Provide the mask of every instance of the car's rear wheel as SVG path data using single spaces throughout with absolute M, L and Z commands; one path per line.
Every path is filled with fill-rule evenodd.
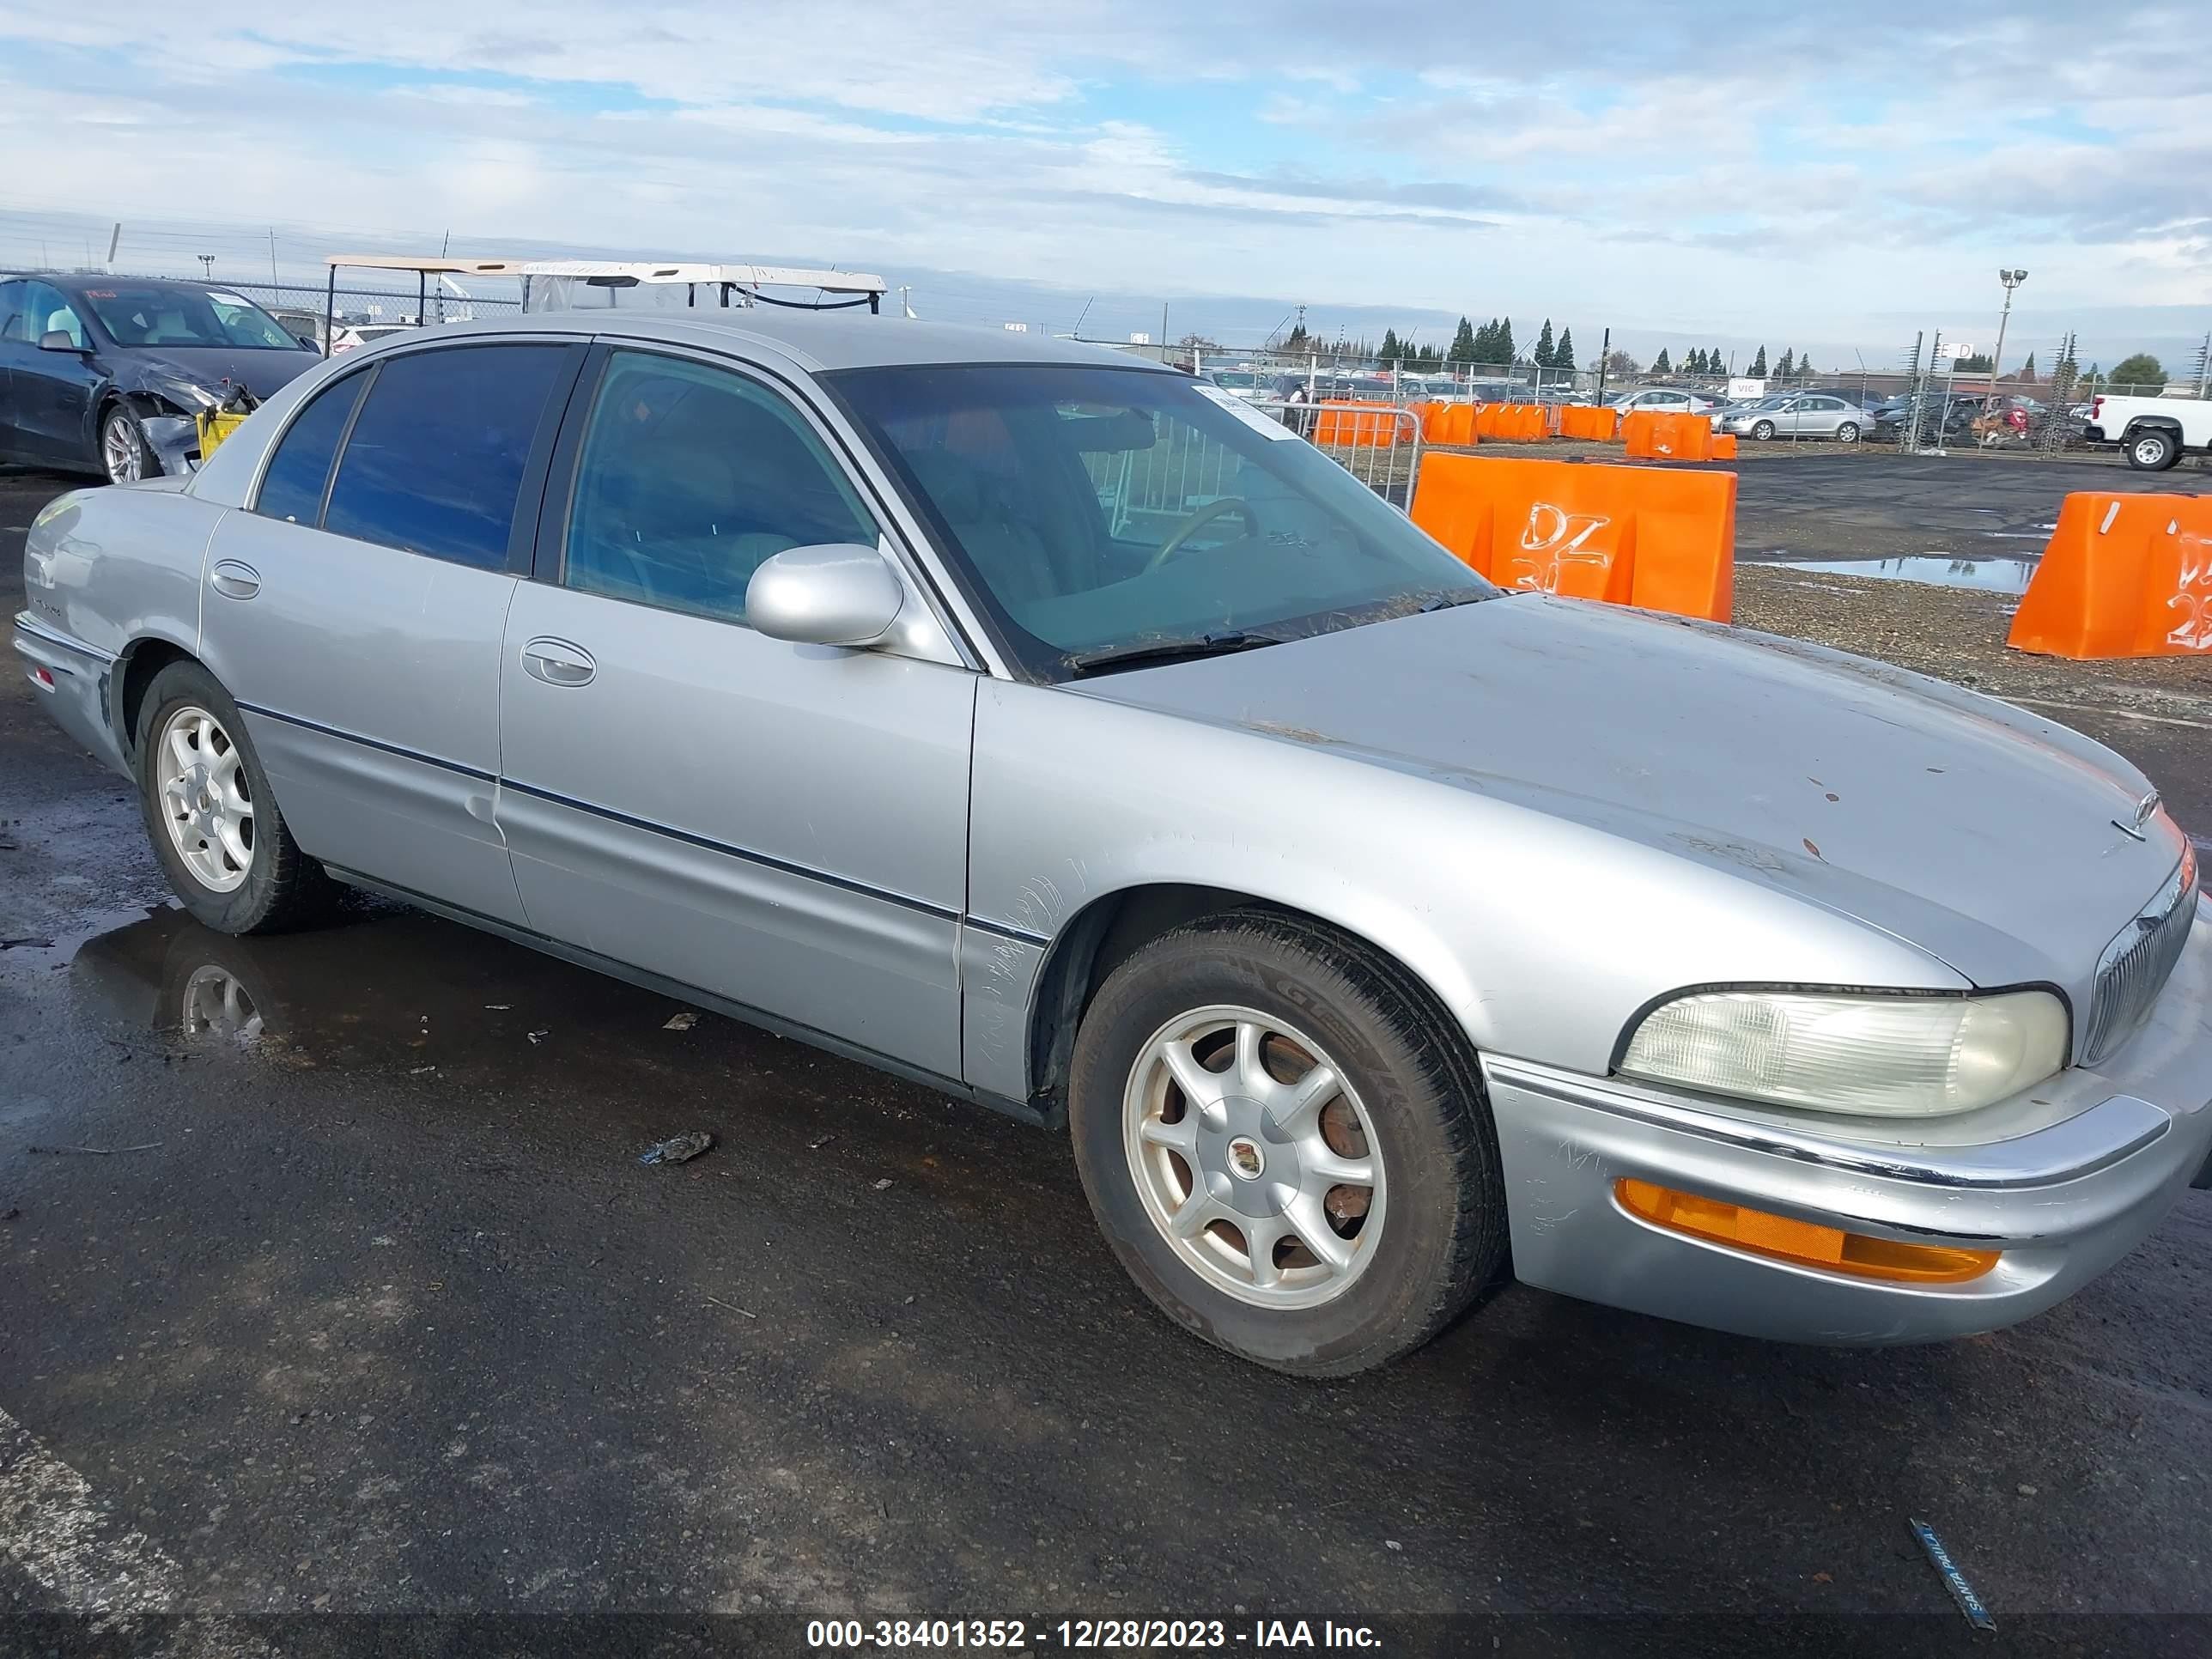
M 1765 441 L 1773 440 L 1777 429 L 1773 422 L 1763 420 L 1754 423 L 1750 431 L 1750 434 L 1755 441 Z
M 2173 465 L 2179 460 L 2179 447 L 2172 433 L 2164 428 L 2148 428 L 2130 434 L 2124 447 L 2129 464 L 2136 470 L 2160 471 Z
M 1178 928 L 1137 951 L 1109 977 L 1085 1012 L 1074 1053 L 1070 1105 L 1078 1165 L 1102 1230 L 1138 1285 L 1181 1324 L 1230 1351 L 1284 1371 L 1330 1377 L 1370 1369 L 1419 1346 L 1466 1307 L 1504 1260 L 1506 1222 L 1496 1140 L 1475 1064 L 1439 1009 L 1388 957 L 1305 921 L 1261 913 L 1233 913 Z
M 1838 441 L 1848 444 L 1856 442 L 1860 435 L 1860 428 L 1856 423 L 1847 421 L 1839 424 L 1836 429 L 1835 435 Z
M 110 410 L 101 422 L 100 447 L 101 460 L 110 483 L 128 483 L 160 474 L 161 467 L 146 441 L 137 419 L 119 404 Z
M 176 661 L 157 673 L 143 702 L 137 740 L 142 801 L 157 858 L 187 910 L 209 927 L 234 934 L 278 931 L 314 921 L 328 910 L 336 890 L 325 871 L 300 851 L 283 818 L 235 704 L 217 681 L 197 663 Z

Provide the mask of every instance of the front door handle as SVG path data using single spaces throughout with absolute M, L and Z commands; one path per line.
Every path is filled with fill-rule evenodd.
M 549 684 L 564 687 L 584 685 L 591 681 L 595 672 L 595 663 L 588 652 L 568 641 L 546 637 L 533 639 L 522 647 L 520 657 L 525 672 Z
M 259 592 L 260 580 L 258 573 L 250 566 L 232 558 L 216 562 L 210 575 L 210 585 L 220 595 L 236 599 L 250 599 Z

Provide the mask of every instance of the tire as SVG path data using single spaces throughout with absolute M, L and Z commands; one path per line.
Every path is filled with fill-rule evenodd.
M 2123 446 L 2129 465 L 2137 470 L 2155 471 L 2166 470 L 2179 463 L 2180 447 L 2172 433 L 2163 428 L 2148 428 L 2136 430 L 2127 436 Z
M 320 866 L 301 852 L 282 817 L 236 705 L 214 677 L 198 663 L 180 660 L 157 673 L 143 702 L 137 738 L 137 769 L 144 816 L 156 857 L 186 909 L 206 926 L 231 935 L 283 931 L 318 922 L 332 909 L 337 888 Z M 243 811 L 231 811 L 228 787 L 234 783 Z
M 1757 422 L 1751 428 L 1749 436 L 1759 441 L 1770 441 L 1775 437 L 1777 428 L 1771 422 L 1763 420 Z
M 1506 1210 L 1497 1139 L 1474 1057 L 1425 989 L 1390 958 L 1309 921 L 1258 912 L 1232 912 L 1182 927 L 1141 948 L 1109 976 L 1084 1014 L 1073 1056 L 1069 1115 L 1078 1168 L 1101 1230 L 1136 1285 L 1178 1324 L 1229 1352 L 1285 1373 L 1340 1378 L 1381 1365 L 1422 1345 L 1467 1308 L 1499 1269 L 1506 1254 Z M 1285 1134 L 1279 1117 L 1318 1061 L 1346 1085 L 1306 1110 L 1311 1128 Z M 1223 1078 L 1202 1097 L 1185 1094 L 1162 1056 L 1184 1030 L 1212 1033 L 1183 1047 L 1182 1060 Z M 1179 1241 L 1170 1200 L 1189 1204 L 1202 1185 L 1245 1207 L 1243 1212 L 1211 1200 Z M 1239 1223 L 1280 1232 L 1261 1269 Z M 1326 1262 L 1304 1243 L 1318 1220 L 1334 1237 L 1315 1243 L 1341 1259 Z M 1248 1051 L 1267 1079 L 1245 1083 Z M 1370 1179 L 1328 1186 L 1328 1178 L 1363 1173 Z M 1180 1136 L 1189 1157 L 1154 1139 Z M 1247 1050 L 1244 1024 L 1260 1028 Z
M 111 485 L 130 483 L 161 475 L 161 468 L 137 419 L 120 403 L 110 408 L 100 422 L 100 451 L 102 468 Z
M 1838 424 L 1834 434 L 1836 441 L 1845 444 L 1856 443 L 1860 435 L 1860 426 L 1855 422 L 1847 421 Z

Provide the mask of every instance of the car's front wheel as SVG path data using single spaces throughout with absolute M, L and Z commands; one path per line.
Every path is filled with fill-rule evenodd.
M 301 853 L 279 811 L 235 704 L 215 678 L 196 662 L 173 662 L 156 674 L 142 705 L 137 742 L 142 800 L 154 849 L 173 887 L 192 915 L 210 927 L 233 934 L 279 931 L 318 920 L 330 907 L 335 887 L 321 867 Z
M 1316 1376 L 1346 1376 L 1389 1361 L 1425 1342 L 1468 1305 L 1504 1260 L 1506 1218 L 1496 1140 L 1475 1063 L 1439 1011 L 1397 965 L 1367 947 L 1297 919 L 1247 911 L 1179 927 L 1136 952 L 1108 978 L 1084 1016 L 1074 1054 L 1069 1109 L 1079 1170 L 1101 1228 L 1138 1285 L 1178 1322 L 1224 1348 L 1279 1370 Z
M 1773 440 L 1777 429 L 1774 424 L 1767 420 L 1756 422 L 1751 428 L 1750 434 L 1755 441 L 1765 441 Z
M 116 484 L 133 483 L 161 473 L 161 467 L 147 442 L 137 418 L 118 404 L 110 410 L 101 422 L 100 457 L 108 481 Z

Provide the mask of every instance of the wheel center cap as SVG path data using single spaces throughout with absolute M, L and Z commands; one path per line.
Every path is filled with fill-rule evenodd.
M 1225 1149 L 1225 1161 L 1231 1173 L 1244 1180 L 1256 1180 L 1264 1173 L 1266 1164 L 1264 1153 L 1257 1142 L 1248 1137 L 1240 1136 L 1228 1141 Z

